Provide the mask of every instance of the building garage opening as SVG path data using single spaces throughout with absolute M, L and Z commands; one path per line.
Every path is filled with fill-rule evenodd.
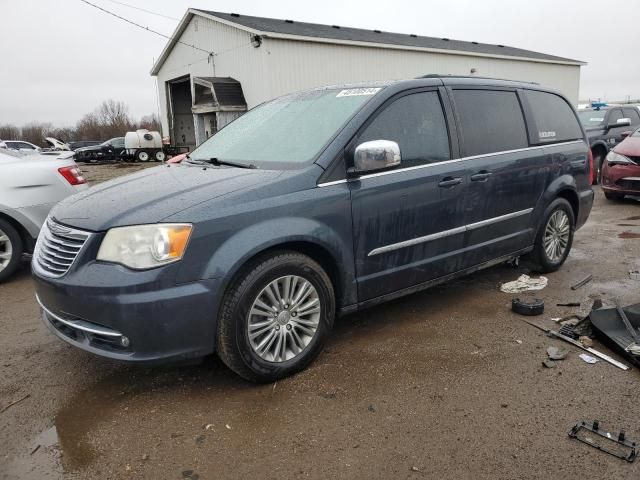
M 192 110 L 192 102 L 191 84 L 189 76 L 167 82 L 170 109 L 169 120 L 169 126 L 171 141 L 172 144 L 179 147 L 188 147 L 191 151 L 197 146 L 194 124 L 194 116 Z

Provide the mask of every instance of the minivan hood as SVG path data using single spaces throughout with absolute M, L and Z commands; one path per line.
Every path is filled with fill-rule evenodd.
M 280 176 L 284 172 L 280 171 L 226 167 L 201 167 L 177 165 L 165 165 L 147 169 L 100 184 L 74 196 L 69 197 L 57 205 L 52 211 L 51 216 L 59 222 L 81 229 L 93 231 L 103 231 L 112 227 L 159 222 L 169 216 L 208 200 L 227 195 L 235 191 L 256 188 Z

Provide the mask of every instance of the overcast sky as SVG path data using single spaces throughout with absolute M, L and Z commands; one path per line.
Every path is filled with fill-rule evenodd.
M 120 4 L 124 3 L 180 19 L 188 7 L 365 28 L 508 45 L 585 61 L 589 64 L 582 68 L 580 99 L 601 98 L 611 100 L 640 97 L 640 64 L 637 53 L 640 42 L 640 0 L 530 0 L 526 1 L 470 0 L 399 0 L 379 2 L 368 0 L 325 0 L 318 2 L 279 0 L 170 0 L 90 0 L 141 24 L 168 34 L 173 33 L 177 20 L 149 14 Z M 160 53 L 166 40 L 121 21 L 77 0 L 0 0 L 0 123 L 23 124 L 32 121 L 51 122 L 58 126 L 71 126 L 83 115 L 108 98 L 125 101 L 135 118 L 157 111 L 155 78 L 148 75 L 153 61 Z

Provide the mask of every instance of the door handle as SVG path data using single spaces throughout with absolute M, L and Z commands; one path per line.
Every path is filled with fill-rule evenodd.
M 475 174 L 470 177 L 471 181 L 486 181 L 492 174 L 491 172 L 483 171 L 480 172 Z
M 438 186 L 442 188 L 449 188 L 457 185 L 463 182 L 461 177 L 456 177 L 456 178 L 448 176 L 438 183 Z

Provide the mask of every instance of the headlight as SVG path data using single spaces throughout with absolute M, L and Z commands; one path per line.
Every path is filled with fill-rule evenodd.
M 606 158 L 609 165 L 636 165 L 630 159 L 623 155 L 617 153 L 613 151 L 610 151 Z
M 113 228 L 108 231 L 102 242 L 97 256 L 98 260 L 122 264 L 133 269 L 148 269 L 180 260 L 185 252 L 192 230 L 192 224 L 154 224 Z

